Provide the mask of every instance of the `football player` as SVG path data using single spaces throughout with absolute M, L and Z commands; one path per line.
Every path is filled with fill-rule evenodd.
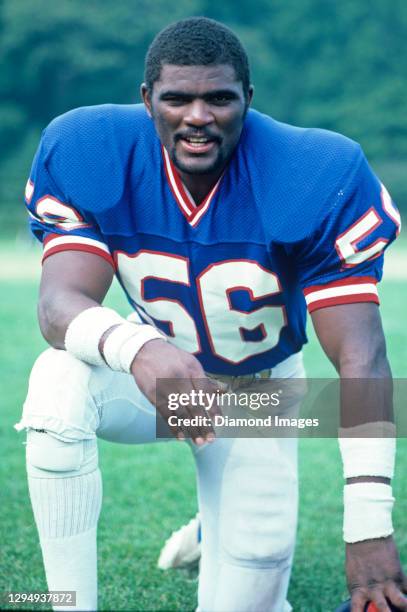
M 76 590 L 76 609 L 93 611 L 97 606 L 96 531 L 102 497 L 96 438 L 131 444 L 156 440 L 155 413 L 170 418 L 164 394 L 156 393 L 156 379 L 172 379 L 174 392 L 191 394 L 198 380 L 208 394 L 223 389 L 217 377 L 233 381 L 304 376 L 300 349 L 306 341 L 305 324 L 307 306 L 323 348 L 343 378 L 387 378 L 390 374 L 380 319 L 376 284 L 381 279 L 384 250 L 397 234 L 401 219 L 388 193 L 371 170 L 359 145 L 337 133 L 287 126 L 249 108 L 253 94 L 246 53 L 236 36 L 226 26 L 205 18 L 191 18 L 171 25 L 157 35 L 147 53 L 142 105 L 107 105 L 75 109 L 56 119 L 44 130 L 27 185 L 26 198 L 32 230 L 45 247 L 39 302 L 39 325 L 51 348 L 41 355 L 33 367 L 20 427 L 27 429 L 27 466 L 30 495 L 40 540 L 49 590 Z M 291 609 L 286 598 L 295 540 L 297 510 L 296 439 L 216 438 L 211 421 L 198 427 L 172 425 L 172 434 L 181 439 L 190 436 L 197 468 L 202 529 L 202 548 L 198 600 L 199 611 L 285 611 Z M 388 610 L 385 597 L 407 611 L 402 592 L 406 585 L 393 539 L 391 480 L 394 461 L 394 438 L 365 439 L 361 436 L 340 442 L 346 479 L 344 530 L 353 612 L 360 612 L 365 602 L 372 599 L 381 610 Z M 131 323 L 101 304 L 115 274 L 136 313 Z M 180 407 L 178 416 L 192 414 L 191 405 Z M 197 406 L 198 415 L 205 416 L 205 406 Z

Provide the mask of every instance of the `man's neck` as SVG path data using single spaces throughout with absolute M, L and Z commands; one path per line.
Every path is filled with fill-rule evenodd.
M 196 205 L 199 205 L 205 198 L 218 181 L 224 170 L 223 168 L 217 173 L 212 173 L 209 175 L 197 175 L 189 174 L 179 171 L 179 174 L 184 185 L 191 195 Z

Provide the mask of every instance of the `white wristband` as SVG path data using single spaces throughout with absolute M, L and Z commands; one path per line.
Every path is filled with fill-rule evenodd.
M 65 336 L 65 349 L 79 359 L 93 365 L 105 365 L 105 361 L 99 351 L 99 343 L 102 336 L 108 329 L 125 321 L 120 315 L 110 308 L 95 306 L 87 309 L 81 312 L 72 320 L 67 329 Z
M 66 331 L 65 340 L 65 346 L 67 350 L 79 359 L 93 365 L 107 365 L 114 370 L 129 373 L 131 365 L 135 357 L 144 344 L 150 340 L 157 339 L 166 340 L 166 336 L 152 325 L 128 322 L 112 309 L 98 306 L 84 310 L 72 320 Z M 107 337 L 103 349 L 103 357 L 99 350 L 99 344 L 104 332 L 116 326 Z
M 392 516 L 392 510 L 394 503 L 394 499 L 391 486 L 387 484 L 374 482 L 365 482 L 344 485 L 344 515 L 343 534 L 345 542 L 350 543 L 377 538 L 387 537 L 393 533 Z
M 104 344 L 103 351 L 105 360 L 111 369 L 128 373 L 130 373 L 131 364 L 139 351 L 148 341 L 155 339 L 166 340 L 166 337 L 154 327 L 150 325 L 126 322 L 110 332 Z
M 359 476 L 380 476 L 392 479 L 394 474 L 394 470 L 396 446 L 396 429 L 394 424 L 390 422 L 372 422 L 350 428 L 341 428 L 339 431 L 339 443 L 343 464 L 344 477 L 347 478 Z

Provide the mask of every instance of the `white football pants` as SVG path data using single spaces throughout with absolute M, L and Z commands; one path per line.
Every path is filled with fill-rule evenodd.
M 39 533 L 49 590 L 77 591 L 76 610 L 93 610 L 97 609 L 96 530 L 102 495 L 97 453 L 96 436 L 114 442 L 132 444 L 156 441 L 155 409 L 141 393 L 130 375 L 114 372 L 105 367 L 89 366 L 64 351 L 48 349 L 37 360 L 32 371 L 22 419 L 16 429 L 27 428 L 27 468 L 32 506 Z M 202 555 L 199 580 L 198 607 L 200 612 L 284 612 L 291 609 L 286 599 L 295 541 L 297 515 L 297 440 L 290 438 L 219 439 L 202 447 L 191 446 L 196 461 L 202 530 Z M 301 354 L 296 354 L 272 370 L 272 378 L 304 377 Z

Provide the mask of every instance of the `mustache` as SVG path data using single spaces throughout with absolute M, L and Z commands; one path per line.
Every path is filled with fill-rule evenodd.
M 222 138 L 218 135 L 211 132 L 207 130 L 187 130 L 182 132 L 178 132 L 174 137 L 174 141 L 176 144 L 179 140 L 194 137 L 206 138 L 208 140 L 216 142 L 220 144 L 222 142 Z

